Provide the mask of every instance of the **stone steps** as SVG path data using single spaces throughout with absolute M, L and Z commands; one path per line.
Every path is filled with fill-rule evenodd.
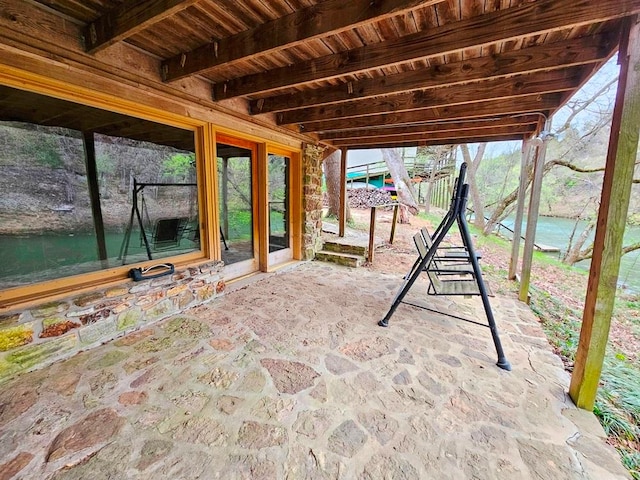
M 316 254 L 316 260 L 339 264 L 344 266 L 359 267 L 364 264 L 367 254 L 368 248 L 363 246 L 331 241 L 325 241 L 322 250 Z
M 347 244 L 331 241 L 325 241 L 323 245 L 323 251 L 354 255 L 357 256 L 366 257 L 367 255 L 368 247 L 364 246 Z
M 322 250 L 316 253 L 316 260 L 321 261 L 329 262 L 339 264 L 345 266 L 355 267 L 359 267 L 363 265 L 365 261 L 365 257 L 348 253 L 343 253 L 332 251 Z

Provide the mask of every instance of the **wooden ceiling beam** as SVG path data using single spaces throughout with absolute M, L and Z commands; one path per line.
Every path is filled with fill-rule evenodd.
M 421 134 L 426 135 L 450 132 L 480 131 L 506 127 L 517 129 L 537 126 L 540 115 L 518 115 L 516 116 L 508 116 L 496 119 L 492 118 L 477 120 L 467 120 L 432 123 L 417 125 L 390 127 L 370 128 L 350 130 L 344 130 L 327 132 L 319 135 L 319 140 L 324 141 L 331 141 L 355 139 L 380 138 L 391 136 L 413 134 Z
M 345 130 L 359 128 L 369 128 L 374 126 L 395 125 L 408 125 L 418 123 L 436 122 L 457 119 L 477 119 L 485 117 L 495 117 L 507 115 L 519 115 L 525 113 L 542 112 L 547 113 L 555 109 L 562 98 L 560 92 L 542 95 L 534 95 L 520 98 L 518 102 L 506 100 L 496 100 L 442 107 L 428 108 L 406 112 L 380 114 L 353 118 L 299 123 L 299 127 L 302 132 L 325 132 L 333 130 Z
M 121 4 L 89 24 L 83 30 L 83 37 L 86 50 L 90 53 L 95 53 L 107 47 L 123 40 L 166 18 L 171 16 L 195 4 L 199 0 L 126 0 Z
M 243 60 L 249 60 L 259 55 L 294 46 L 308 40 L 332 34 L 336 34 L 362 24 L 381 20 L 407 12 L 418 7 L 426 7 L 444 0 L 381 0 L 374 2 L 370 0 L 327 0 L 317 4 L 301 9 L 282 17 L 229 37 L 220 39 L 169 59 L 162 63 L 162 73 L 165 81 L 173 81 L 222 66 L 228 67 L 230 63 Z
M 473 143 L 505 141 L 515 141 L 522 140 L 528 137 L 528 134 L 508 134 L 510 135 L 505 135 L 488 138 L 484 136 L 478 137 L 465 137 L 446 139 L 436 139 L 432 140 L 426 139 L 419 141 L 416 140 L 408 142 L 383 142 L 372 144 L 360 144 L 356 143 L 347 146 L 343 146 L 342 148 L 353 149 L 370 149 L 374 148 L 378 149 L 385 148 L 391 148 L 417 146 L 452 145 L 469 143 Z
M 469 48 L 492 44 L 501 41 L 514 40 L 527 36 L 546 33 L 619 18 L 640 12 L 640 0 L 622 0 L 604 3 L 597 0 L 538 0 L 515 7 L 492 12 L 394 39 L 274 69 L 268 72 L 240 77 L 213 85 L 213 99 L 221 100 L 233 97 L 273 91 L 278 89 L 326 79 L 332 79 L 373 69 L 415 61 L 462 51 Z
M 488 142 L 490 138 L 512 135 L 525 135 L 534 133 L 536 126 L 522 127 L 503 126 L 494 128 L 489 130 L 483 129 L 475 129 L 455 131 L 435 132 L 426 132 L 411 134 L 387 136 L 389 137 L 352 138 L 337 140 L 330 142 L 337 147 L 352 146 L 357 143 L 359 145 L 373 145 L 383 143 L 409 143 L 419 141 L 442 141 L 447 140 L 451 143 L 456 143 L 459 138 L 486 138 Z
M 321 106 L 283 112 L 277 115 L 277 121 L 279 125 L 371 115 L 390 112 L 400 112 L 431 107 L 472 103 L 484 100 L 508 98 L 573 90 L 583 78 L 579 66 L 577 71 L 569 69 L 538 72 L 514 77 L 496 79 L 413 92 Z
M 306 90 L 299 93 L 278 95 L 249 102 L 251 114 L 269 113 L 366 98 L 397 93 L 502 77 L 509 75 L 529 73 L 545 70 L 563 68 L 591 63 L 597 63 L 608 58 L 615 48 L 616 40 L 610 35 L 601 34 L 590 37 L 583 37 L 560 42 L 501 53 L 491 56 L 468 59 L 464 61 L 433 66 L 425 69 L 413 70 L 383 77 L 364 79 L 312 90 Z

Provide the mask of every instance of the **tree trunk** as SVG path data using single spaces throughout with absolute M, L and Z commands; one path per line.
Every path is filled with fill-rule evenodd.
M 562 262 L 569 265 L 573 265 L 578 262 L 585 259 L 590 258 L 593 252 L 593 243 L 583 250 L 583 246 L 596 225 L 596 221 L 592 220 L 585 228 L 582 232 L 577 241 L 573 244 L 573 237 L 575 233 L 575 228 L 572 232 L 567 251 L 563 257 Z
M 326 183 L 329 206 L 329 210 L 328 214 L 337 218 L 340 218 L 341 214 L 340 210 L 341 172 L 341 150 L 336 150 L 324 159 L 323 164 L 324 172 Z M 347 201 L 346 208 L 346 221 L 351 221 L 351 216 L 349 206 Z
M 467 164 L 467 182 L 469 185 L 470 193 L 474 214 L 474 219 L 473 223 L 475 227 L 484 232 L 485 228 L 484 205 L 477 185 L 476 174 L 485 152 L 487 144 L 485 143 L 480 143 L 473 160 L 471 158 L 470 152 L 467 144 L 461 144 L 460 148 L 462 152 L 464 160 Z
M 407 206 L 411 214 L 415 215 L 419 211 L 418 207 L 417 196 L 413 188 L 412 182 L 409 176 L 403 161 L 397 149 L 382 149 L 382 154 L 389 171 L 394 182 L 399 202 Z

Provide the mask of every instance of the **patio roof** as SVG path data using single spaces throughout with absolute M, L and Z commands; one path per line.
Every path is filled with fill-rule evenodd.
M 159 79 L 174 88 L 187 89 L 190 78 L 210 85 L 210 101 L 245 111 L 265 121 L 309 135 L 325 143 L 346 148 L 433 144 L 522 139 L 533 135 L 547 117 L 555 112 L 618 49 L 622 18 L 640 12 L 640 0 L 578 0 L 574 1 L 396 0 L 325 0 L 236 0 L 232 1 L 176 0 L 168 2 L 96 0 L 89 3 L 72 0 L 38 0 L 34 2 L 79 28 L 88 54 L 106 58 L 114 45 L 125 43 L 157 62 Z M 120 67 L 134 73 L 139 66 L 122 60 Z

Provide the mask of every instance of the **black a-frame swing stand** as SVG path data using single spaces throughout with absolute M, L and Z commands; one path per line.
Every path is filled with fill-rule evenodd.
M 146 187 L 196 187 L 197 183 L 140 183 L 133 177 L 132 200 L 132 206 L 128 224 L 118 258 L 122 260 L 122 264 L 125 265 L 134 224 L 136 218 L 140 231 L 140 235 L 146 251 L 148 259 L 152 261 L 152 249 L 149 241 L 148 234 L 144 226 L 143 216 L 141 212 L 139 201 L 140 196 L 142 199 L 142 210 L 145 210 L 143 192 Z M 165 232 L 169 238 L 169 243 L 175 243 L 183 233 L 187 230 L 185 226 L 182 218 L 169 218 L 159 220 L 164 222 Z M 228 244 L 221 227 L 220 230 L 220 238 L 223 243 L 225 250 L 229 250 Z M 194 231 L 195 238 L 199 239 L 199 226 Z
M 468 185 L 464 183 L 467 165 L 463 162 L 455 185 L 450 208 L 433 235 L 418 233 L 414 238 L 419 255 L 411 270 L 404 278 L 404 282 L 385 317 L 377 323 L 381 326 L 388 327 L 390 319 L 399 305 L 403 303 L 479 325 L 489 327 L 498 357 L 497 366 L 505 370 L 511 370 L 511 366 L 505 357 L 479 264 L 465 217 L 466 204 L 468 195 Z M 422 273 L 427 273 L 431 283 L 427 293 L 433 295 L 480 295 L 483 305 L 487 318 L 488 324 L 444 313 L 412 302 L 404 301 L 406 295 Z M 453 253 L 440 245 L 454 223 L 458 226 L 463 245 Z

